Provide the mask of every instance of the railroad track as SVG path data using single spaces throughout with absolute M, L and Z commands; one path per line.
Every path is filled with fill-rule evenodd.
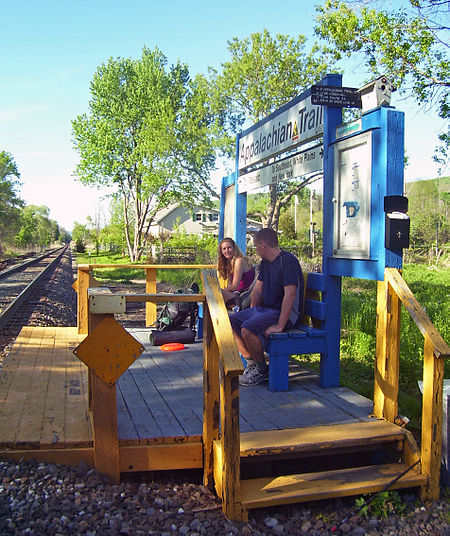
M 20 264 L 7 269 L 0 272 L 0 329 L 5 328 L 24 303 L 28 300 L 38 285 L 55 267 L 59 262 L 67 248 L 66 246 L 51 251 L 38 257 L 30 259 Z

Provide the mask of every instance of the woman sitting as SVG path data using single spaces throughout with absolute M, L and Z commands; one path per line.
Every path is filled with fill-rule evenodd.
M 218 271 L 221 278 L 226 282 L 226 286 L 222 290 L 223 297 L 227 308 L 231 308 L 235 305 L 239 305 L 239 295 L 250 287 L 255 277 L 255 269 L 250 260 L 244 256 L 233 239 L 228 237 L 223 239 L 219 242 L 218 249 Z

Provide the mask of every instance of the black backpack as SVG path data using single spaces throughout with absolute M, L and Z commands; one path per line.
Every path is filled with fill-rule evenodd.
M 198 312 L 198 306 L 196 302 L 167 302 L 160 312 L 154 325 L 158 331 L 169 331 L 182 330 L 187 327 L 191 329 L 195 330 L 195 326 Z M 190 289 L 179 289 L 174 293 L 183 294 L 196 294 L 200 291 L 198 286 L 195 282 Z

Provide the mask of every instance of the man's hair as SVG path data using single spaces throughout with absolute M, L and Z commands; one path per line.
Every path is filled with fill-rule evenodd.
M 255 242 L 263 242 L 270 247 L 278 247 L 278 237 L 277 232 L 270 228 L 262 228 L 256 233 L 255 238 Z

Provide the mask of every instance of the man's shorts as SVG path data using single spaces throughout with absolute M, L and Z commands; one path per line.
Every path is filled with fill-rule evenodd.
M 280 310 L 276 309 L 271 309 L 258 306 L 241 310 L 230 315 L 231 328 L 240 335 L 241 333 L 241 328 L 244 328 L 256 335 L 264 335 L 265 330 L 269 327 L 277 323 L 280 315 Z

